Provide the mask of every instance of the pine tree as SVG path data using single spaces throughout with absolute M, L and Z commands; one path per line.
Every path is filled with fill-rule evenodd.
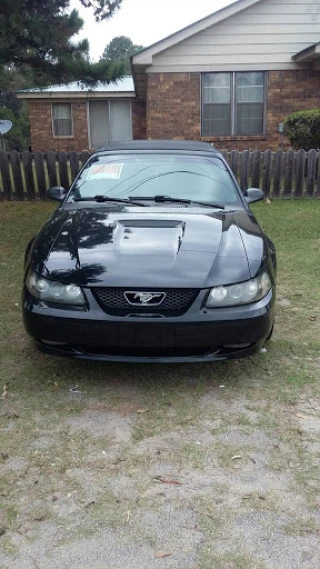
M 89 45 L 87 40 L 75 42 L 74 38 L 82 28 L 83 22 L 76 10 L 70 10 L 70 0 L 0 0 L 0 119 L 11 119 L 14 126 L 6 136 L 8 149 L 22 150 L 28 148 L 29 130 L 26 106 L 14 96 L 16 90 L 32 87 L 40 87 L 55 83 L 64 83 L 72 81 L 81 81 L 89 87 L 100 81 L 113 81 L 121 77 L 126 69 L 122 62 L 101 61 L 97 63 L 91 63 L 89 57 Z M 96 20 L 101 21 L 110 18 L 114 12 L 120 8 L 122 0 L 79 0 L 87 9 L 92 9 Z
M 136 53 L 144 48 L 140 45 L 135 45 L 129 37 L 123 36 L 117 36 L 107 45 L 102 55 L 102 60 L 106 60 L 110 62 L 123 62 L 125 66 L 125 73 L 131 73 L 130 64 L 130 57 Z
M 123 73 L 124 67 L 122 63 L 103 60 L 97 63 L 89 62 L 89 45 L 87 40 L 76 41 L 73 39 L 83 26 L 83 21 L 76 10 L 70 10 L 70 0 L 1 0 L 0 15 L 0 74 L 13 70 L 22 74 L 32 73 L 36 79 L 36 86 L 46 85 L 50 83 L 62 83 L 74 80 L 82 81 L 88 85 L 96 83 L 98 80 L 111 81 L 118 79 Z M 96 20 L 100 21 L 110 18 L 115 11 L 120 7 L 122 0 L 79 0 L 85 7 L 93 9 Z

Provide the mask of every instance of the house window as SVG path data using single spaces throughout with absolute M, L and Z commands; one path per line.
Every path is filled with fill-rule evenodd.
M 266 74 L 262 72 L 239 72 L 235 73 L 206 73 L 202 75 L 202 136 L 247 135 L 257 135 L 265 133 L 266 87 Z
M 71 104 L 67 103 L 63 103 L 61 104 L 52 104 L 52 110 L 53 132 L 53 136 L 58 137 L 68 136 L 72 136 L 73 132 L 72 117 L 72 109 Z

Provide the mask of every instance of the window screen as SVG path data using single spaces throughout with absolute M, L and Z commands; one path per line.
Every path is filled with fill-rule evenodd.
M 264 73 L 258 73 L 236 73 L 236 90 L 237 106 L 236 110 L 237 122 L 237 134 L 252 134 L 263 133 L 264 121 Z
M 53 135 L 58 137 L 61 136 L 72 136 L 72 113 L 71 104 L 67 103 L 60 104 L 52 104 L 53 126 Z
M 218 73 L 216 74 L 205 74 L 203 77 L 203 114 L 202 118 L 203 134 L 204 136 L 217 135 L 223 135 L 230 134 L 231 126 L 231 73 Z

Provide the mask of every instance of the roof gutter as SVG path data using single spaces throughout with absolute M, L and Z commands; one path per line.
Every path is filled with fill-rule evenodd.
M 47 92 L 43 91 L 25 92 L 21 91 L 16 93 L 17 99 L 28 100 L 55 100 L 78 99 L 86 100 L 97 99 L 114 99 L 135 98 L 135 92 L 131 91 L 127 92 L 110 92 L 106 91 L 94 92 L 83 91 L 67 92 Z

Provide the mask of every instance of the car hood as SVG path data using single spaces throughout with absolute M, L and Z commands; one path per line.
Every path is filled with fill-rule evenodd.
M 258 271 L 264 256 L 264 240 L 259 226 L 250 212 L 240 211 L 234 213 L 225 211 L 217 212 L 179 208 L 160 209 L 124 208 L 112 210 L 95 208 L 58 209 L 39 234 L 34 244 L 32 257 L 35 270 L 44 276 L 63 282 L 71 282 L 83 286 L 123 286 L 151 288 L 166 287 L 204 288 L 243 281 L 253 277 Z

